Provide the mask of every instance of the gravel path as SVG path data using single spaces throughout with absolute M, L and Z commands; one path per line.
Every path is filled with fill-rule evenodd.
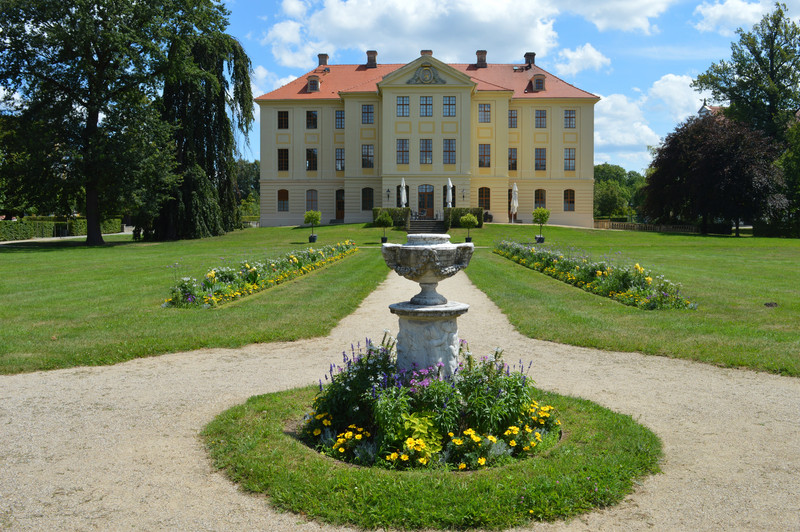
M 379 340 L 385 327 L 395 332 L 398 324 L 386 305 L 411 298 L 417 286 L 393 274 L 353 314 L 342 321 L 328 338 L 285 343 L 258 344 L 239 349 L 212 349 L 159 356 L 106 367 L 73 369 L 0 377 L 0 528 L 19 530 L 334 530 L 270 508 L 267 499 L 244 494 L 212 468 L 197 433 L 218 413 L 255 395 L 314 383 L 350 343 L 371 334 Z M 800 531 L 800 379 L 718 368 L 680 360 L 579 348 L 527 339 L 516 333 L 494 304 L 461 273 L 440 284 L 440 292 L 452 300 L 469 303 L 472 309 L 459 320 L 461 334 L 478 354 L 503 346 L 508 360 L 534 360 L 532 375 L 542 388 L 589 399 L 634 417 L 657 433 L 664 443 L 663 473 L 646 479 L 621 505 L 560 523 L 535 526 L 535 530 L 617 530 L 621 529 L 694 530 L 770 529 Z

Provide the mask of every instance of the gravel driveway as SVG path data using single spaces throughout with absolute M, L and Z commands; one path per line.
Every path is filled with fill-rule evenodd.
M 0 528 L 19 530 L 334 530 L 273 509 L 266 498 L 243 494 L 211 466 L 198 434 L 215 415 L 251 396 L 314 383 L 351 343 L 370 335 L 379 340 L 385 327 L 397 331 L 397 322 L 386 306 L 411 298 L 418 286 L 393 274 L 355 312 L 340 323 L 328 338 L 176 353 L 104 367 L 71 369 L 0 377 Z M 800 530 L 800 380 L 744 370 L 723 369 L 682 360 L 586 349 L 528 339 L 517 334 L 497 307 L 461 273 L 440 284 L 439 291 L 450 299 L 471 304 L 471 310 L 459 320 L 461 335 L 479 355 L 501 345 L 509 360 L 534 360 L 531 374 L 541 388 L 589 399 L 635 418 L 663 438 L 665 454 L 661 474 L 647 478 L 621 505 L 564 522 L 534 526 L 542 530 L 702 530 Z

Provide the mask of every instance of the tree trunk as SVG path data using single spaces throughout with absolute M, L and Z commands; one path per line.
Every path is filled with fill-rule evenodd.
M 99 176 L 94 147 L 98 129 L 100 110 L 97 106 L 92 106 L 87 109 L 87 119 L 84 131 L 84 161 L 86 205 L 87 234 L 86 245 L 95 246 L 104 244 L 100 222 L 99 193 Z
M 738 237 L 740 236 L 740 222 L 738 218 L 735 221 L 735 236 Z

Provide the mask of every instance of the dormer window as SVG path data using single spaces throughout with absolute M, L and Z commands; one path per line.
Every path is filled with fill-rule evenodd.
M 308 92 L 319 92 L 319 83 L 320 85 L 319 77 L 315 75 L 312 75 L 307 78 L 308 82 L 307 89 Z
M 533 83 L 533 87 L 534 91 L 541 91 L 545 90 L 545 76 L 543 75 L 538 75 L 534 76 L 532 81 Z

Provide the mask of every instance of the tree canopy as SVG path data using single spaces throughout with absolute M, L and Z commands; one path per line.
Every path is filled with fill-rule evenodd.
M 773 12 L 766 15 L 747 33 L 741 28 L 737 30 L 738 41 L 731 44 L 731 58 L 714 64 L 693 82 L 693 87 L 699 90 L 709 90 L 716 101 L 727 104 L 726 115 L 746 123 L 778 139 L 783 139 L 787 126 L 800 106 L 800 27 L 786 15 L 786 5 L 776 4 Z
M 720 116 L 710 115 L 702 118 L 692 117 L 677 127 L 656 150 L 645 188 L 644 212 L 650 217 L 659 221 L 674 221 L 693 222 L 699 218 L 702 223 L 702 232 L 707 232 L 709 223 L 715 219 L 735 222 L 738 231 L 740 221 L 751 221 L 775 209 L 785 208 L 785 199 L 780 193 L 783 182 L 780 170 L 774 163 L 780 152 L 779 147 L 774 140 L 736 121 Z
M 231 176 L 234 150 L 233 127 L 247 131 L 253 114 L 249 80 L 250 63 L 239 44 L 225 32 L 228 13 L 218 0 L 154 0 L 147 2 L 117 2 L 110 0 L 0 0 L 0 85 L 19 99 L 4 117 L 11 133 L 2 136 L 3 161 L 0 176 L 17 195 L 49 212 L 81 210 L 87 218 L 87 244 L 101 244 L 100 218 L 121 209 L 133 210 L 139 219 L 153 219 L 163 211 L 165 200 L 178 201 L 179 189 L 187 183 L 202 182 L 194 188 L 205 191 L 196 210 L 184 200 L 179 216 L 201 225 L 211 210 L 220 212 L 210 218 L 216 232 L 235 227 L 237 211 Z M 167 237 L 202 236 L 209 232 L 187 230 L 166 232 Z M 228 74 L 233 81 L 230 102 L 227 97 Z

